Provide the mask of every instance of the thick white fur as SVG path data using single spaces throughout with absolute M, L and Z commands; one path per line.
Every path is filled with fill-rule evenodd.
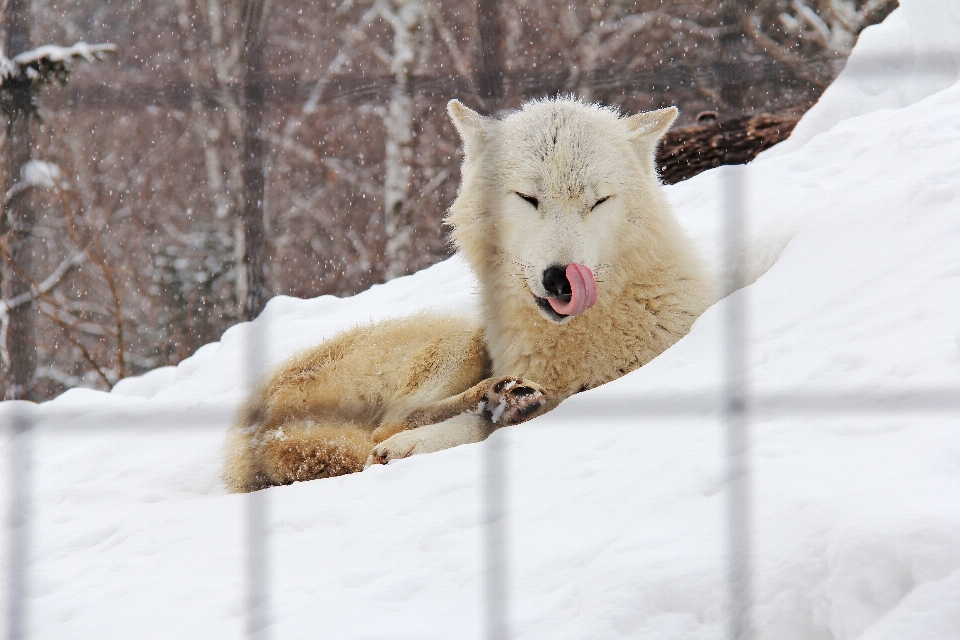
M 483 314 L 476 320 L 422 316 L 361 328 L 339 336 L 283 366 L 248 405 L 231 434 L 225 478 L 230 488 L 240 491 L 357 470 L 360 458 L 368 465 L 482 440 L 499 425 L 469 412 L 425 427 L 403 417 L 425 406 L 420 415 L 442 415 L 434 409 L 456 393 L 467 399 L 480 396 L 461 394 L 485 379 L 516 375 L 544 392 L 547 411 L 574 393 L 603 384 L 645 364 L 688 332 L 693 322 L 716 298 L 712 282 L 689 240 L 672 215 L 655 171 L 654 152 L 658 141 L 677 116 L 674 107 L 623 118 L 614 110 L 569 99 L 533 101 L 501 121 L 485 118 L 452 100 L 448 109 L 465 145 L 461 191 L 448 216 L 456 246 L 474 270 L 479 280 Z M 559 319 L 538 307 L 535 296 L 547 297 L 542 282 L 545 268 L 577 262 L 594 271 L 600 294 L 596 305 L 579 316 Z

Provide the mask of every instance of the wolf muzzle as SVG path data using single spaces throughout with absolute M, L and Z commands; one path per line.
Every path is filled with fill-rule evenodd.
M 598 297 L 598 288 L 593 273 L 587 266 L 576 263 L 571 263 L 564 268 L 557 266 L 553 266 L 544 271 L 543 284 L 549 295 L 547 300 L 553 311 L 560 315 L 569 316 L 579 315 L 596 304 Z

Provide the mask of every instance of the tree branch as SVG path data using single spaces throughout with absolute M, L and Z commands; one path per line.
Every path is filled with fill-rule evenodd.
M 762 32 L 760 26 L 758 18 L 754 17 L 744 20 L 747 32 L 756 42 L 775 58 L 786 65 L 801 78 L 820 88 L 825 88 L 830 84 L 829 80 L 825 79 L 819 74 L 809 71 L 806 59 L 790 51 Z
M 41 84 L 55 80 L 65 82 L 73 63 L 80 58 L 89 62 L 103 58 L 105 53 L 116 51 L 116 46 L 110 43 L 89 45 L 83 42 L 79 42 L 70 47 L 65 47 L 54 45 L 46 45 L 21 53 L 10 60 L 0 53 L 0 87 L 15 82 L 28 82 L 32 84 Z
M 9 366 L 9 355 L 7 347 L 7 336 L 9 324 L 9 311 L 23 305 L 44 295 L 57 286 L 70 271 L 81 264 L 86 260 L 85 252 L 80 252 L 61 262 L 55 270 L 45 279 L 39 283 L 32 283 L 28 291 L 9 299 L 0 300 L 0 358 L 5 366 Z

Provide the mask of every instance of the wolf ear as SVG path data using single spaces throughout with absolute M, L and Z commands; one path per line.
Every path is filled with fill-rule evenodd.
M 678 115 L 678 110 L 675 106 L 658 110 L 640 113 L 626 118 L 626 123 L 629 133 L 628 138 L 632 141 L 638 141 L 642 138 L 655 143 L 665 134 Z
M 454 99 L 449 101 L 447 108 L 449 114 L 463 141 L 465 150 L 465 156 L 470 157 L 474 155 L 486 140 L 489 127 L 493 119 L 485 117 L 463 105 L 460 101 Z

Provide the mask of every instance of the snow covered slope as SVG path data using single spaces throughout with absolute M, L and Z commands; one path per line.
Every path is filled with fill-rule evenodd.
M 722 638 L 725 630 L 725 501 L 728 496 L 722 414 L 724 317 L 731 300 L 748 308 L 754 636 L 772 640 L 960 639 L 960 71 L 960 13 L 952 1 L 904 0 L 903 7 L 864 34 L 845 73 L 804 118 L 793 139 L 742 170 L 755 247 L 755 266 L 774 265 L 753 284 L 707 311 L 686 338 L 638 372 L 571 399 L 545 417 L 498 433 L 483 443 L 410 459 L 352 476 L 274 488 L 258 494 L 267 502 L 271 635 L 278 638 L 483 638 L 486 531 L 503 530 L 508 627 L 517 638 Z M 122 382 L 111 395 L 76 389 L 47 404 L 3 403 L 0 420 L 30 419 L 34 429 L 15 443 L 4 441 L 30 453 L 26 621 L 30 638 L 237 638 L 245 634 L 245 512 L 250 497 L 227 495 L 218 480 L 221 438 L 251 373 L 351 324 L 426 308 L 459 309 L 474 304 L 471 279 L 460 260 L 454 259 L 348 299 L 272 300 L 261 319 L 232 329 L 181 365 Z M 723 180 L 738 169 L 721 168 L 669 189 L 678 214 L 712 259 L 719 260 Z M 873 55 L 930 51 L 947 61 L 932 70 L 919 63 L 898 64 L 893 75 L 857 76 Z M 493 458 L 503 459 L 503 509 L 485 511 L 485 465 Z M 10 496 L 8 472 L 0 496 Z

